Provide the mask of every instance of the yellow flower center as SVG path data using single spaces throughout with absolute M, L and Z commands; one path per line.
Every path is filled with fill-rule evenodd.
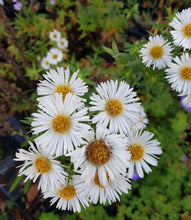
M 57 34 L 53 34 L 53 37 L 56 38 L 57 38 Z
M 64 45 L 64 42 L 62 41 L 59 43 L 62 45 Z
M 57 54 L 53 54 L 52 57 L 53 59 L 57 59 L 58 55 Z
M 74 196 L 75 198 L 76 192 L 74 186 L 70 185 L 68 185 L 63 188 L 64 189 L 58 190 L 58 192 L 60 197 L 64 200 L 68 201 L 72 199 Z
M 158 59 L 162 57 L 163 53 L 163 48 L 161 46 L 155 45 L 157 46 L 153 46 L 150 50 L 150 56 L 154 59 Z
M 54 130 L 55 131 L 61 133 L 65 132 L 69 129 L 70 123 L 70 121 L 68 117 L 61 115 L 59 115 L 55 117 L 52 121 L 52 126 Z
M 95 175 L 94 180 L 94 184 L 101 188 L 105 188 L 105 187 L 101 185 L 99 179 L 98 172 L 96 172 Z M 108 183 L 110 182 L 109 176 L 107 171 L 106 170 L 106 175 Z
M 55 93 L 62 93 L 63 98 L 63 102 L 67 93 L 72 92 L 72 91 L 69 86 L 65 85 L 59 85 L 61 86 L 57 86 L 54 92 Z
M 191 67 L 185 67 L 183 68 L 182 68 L 180 73 L 182 78 L 185 80 L 191 80 Z
M 50 172 L 51 168 L 51 164 L 48 158 L 47 158 L 43 156 L 38 156 L 40 157 L 36 158 L 35 163 L 34 163 L 37 173 L 43 174 L 46 173 Z
M 106 106 L 106 111 L 107 111 L 109 115 L 113 116 L 117 116 L 121 114 L 123 108 L 121 102 L 115 99 L 111 99 L 113 100 L 109 100 Z
M 94 165 L 101 166 L 105 164 L 109 161 L 111 152 L 110 151 L 110 147 L 106 145 L 104 141 L 100 140 L 98 141 L 93 142 L 87 147 L 86 152 L 86 156 L 89 161 Z
M 191 35 L 191 23 L 187 24 L 183 29 L 183 32 L 184 36 L 189 37 L 190 39 Z
M 131 145 L 128 149 L 131 153 L 131 160 L 133 161 L 137 161 L 141 160 L 144 154 L 144 150 L 142 146 L 139 144 L 135 144 Z

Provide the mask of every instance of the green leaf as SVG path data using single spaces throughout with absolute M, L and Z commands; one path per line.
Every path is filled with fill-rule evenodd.
M 182 112 L 178 112 L 176 115 L 176 116 L 172 121 L 171 128 L 172 126 L 173 131 L 177 133 L 181 133 L 186 129 L 187 121 L 187 116 L 186 114 Z
M 17 176 L 15 180 L 13 182 L 9 190 L 10 193 L 15 189 L 23 177 L 23 175 L 19 176 Z
M 39 220 L 59 220 L 59 216 L 55 214 L 53 213 L 55 212 L 42 212 L 39 218 Z

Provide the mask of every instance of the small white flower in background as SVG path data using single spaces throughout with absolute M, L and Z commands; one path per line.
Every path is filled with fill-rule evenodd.
M 52 41 L 56 41 L 57 42 L 61 37 L 61 33 L 55 29 L 53 30 L 55 31 L 50 31 L 49 33 L 49 37 Z
M 149 41 L 147 44 L 143 45 L 143 47 L 140 51 L 141 54 L 140 55 L 142 58 L 142 62 L 148 67 L 149 67 L 153 65 L 153 69 L 157 68 L 160 69 L 165 68 L 169 61 L 170 63 L 171 59 L 172 59 L 171 54 L 172 47 L 171 49 L 170 43 L 163 39 L 162 36 L 158 35 L 157 35 L 153 37 L 151 36 L 149 37 Z
M 64 167 L 62 166 L 60 162 L 55 159 L 55 156 L 53 156 L 49 153 L 43 152 L 41 148 L 40 147 L 36 148 L 35 147 L 30 141 L 30 146 L 29 151 L 23 149 L 19 149 L 19 152 L 16 153 L 16 157 L 14 160 L 18 161 L 22 161 L 24 162 L 21 166 L 20 164 L 19 176 L 21 175 L 25 175 L 26 177 L 25 182 L 29 179 L 33 180 L 34 183 L 36 181 L 38 177 L 40 177 L 38 185 L 38 189 L 41 189 L 42 191 L 46 191 L 47 189 L 52 190 L 56 187 L 59 187 L 59 185 L 64 183 L 66 180 L 67 173 L 64 171 Z
M 144 106 L 140 106 L 139 111 L 139 120 L 131 125 L 131 130 L 134 129 L 138 130 L 143 129 L 145 128 L 148 123 L 148 119 L 143 107 Z
M 55 65 L 59 62 L 63 60 L 63 55 L 62 51 L 56 48 L 52 48 L 52 50 L 51 48 L 47 54 L 47 59 L 49 63 Z
M 90 182 L 85 181 L 81 186 L 84 190 L 83 192 L 85 197 L 86 195 L 89 199 L 89 202 L 95 204 L 99 203 L 105 205 L 107 201 L 110 205 L 114 202 L 119 201 L 120 201 L 120 199 L 119 195 L 123 194 L 121 193 L 125 193 L 127 194 L 129 189 L 131 189 L 130 180 L 125 177 L 119 174 L 116 178 L 116 179 L 112 181 L 111 182 L 109 177 L 107 174 L 107 178 L 108 182 L 106 186 L 101 185 L 100 182 L 98 175 L 98 173 L 96 172 L 93 180 Z
M 97 171 L 99 179 L 101 185 L 104 186 L 108 185 L 107 174 L 111 181 L 114 181 L 120 173 L 121 174 L 126 175 L 126 169 L 128 166 L 128 162 L 130 158 L 130 153 L 126 151 L 126 143 L 121 135 L 117 134 L 111 134 L 108 129 L 98 125 L 95 132 L 92 130 L 84 135 L 85 142 L 80 149 L 78 148 L 70 154 L 71 158 L 71 162 L 73 162 L 75 171 L 76 171 L 79 167 L 82 173 L 82 178 L 84 178 L 91 182 L 94 178 Z
M 97 94 L 93 94 L 90 98 L 90 105 L 93 105 L 88 110 L 98 112 L 92 119 L 92 123 L 101 123 L 104 127 L 108 127 L 111 132 L 115 132 L 126 133 L 130 128 L 130 124 L 137 122 L 139 119 L 139 111 L 140 103 L 134 103 L 140 99 L 136 97 L 136 92 L 132 92 L 133 88 L 130 87 L 125 81 L 121 81 L 119 84 L 117 80 L 115 81 L 112 80 L 99 84 L 96 89 Z
M 174 44 L 180 46 L 181 46 L 185 49 L 191 49 L 191 8 L 187 8 L 189 9 L 185 9 L 180 12 L 177 12 L 174 19 L 168 24 L 174 28 L 175 29 L 169 32 L 172 34 L 174 40 Z
M 4 1 L 2 0 L 0 0 L 0 5 L 4 6 Z
M 50 69 L 50 64 L 47 57 L 44 57 L 41 61 L 41 67 L 46 70 Z
M 160 155 L 162 154 L 162 150 L 160 146 L 160 142 L 157 139 L 151 140 L 153 138 L 154 134 L 150 132 L 146 131 L 142 132 L 142 130 L 139 131 L 137 130 L 128 135 L 128 140 L 127 149 L 131 154 L 130 166 L 127 174 L 128 178 L 133 178 L 134 173 L 134 169 L 135 167 L 138 174 L 142 179 L 144 176 L 143 170 L 147 173 L 152 172 L 151 168 L 147 165 L 147 163 L 153 165 L 153 166 L 157 166 L 157 159 L 156 155 Z
M 77 77 L 79 70 L 70 75 L 70 71 L 68 66 L 64 71 L 64 68 L 62 67 L 57 67 L 57 71 L 52 69 L 50 69 L 49 73 L 48 71 L 43 75 L 44 79 L 45 80 L 41 80 L 37 88 L 37 94 L 42 96 L 43 95 L 52 95 L 56 93 L 61 93 L 64 101 L 66 94 L 70 93 L 69 92 L 77 96 L 83 96 L 88 90 L 87 85 L 85 85 L 85 84 L 81 78 L 77 78 Z M 80 100 L 83 100 L 81 97 Z
M 58 48 L 63 49 L 67 48 L 68 46 L 68 42 L 66 38 L 60 38 L 59 40 L 58 38 L 57 44 Z
M 168 68 L 165 71 L 167 76 L 165 76 L 165 77 L 171 85 L 172 89 L 173 89 L 180 93 L 186 94 L 190 94 L 191 90 L 191 56 L 187 53 L 183 53 L 180 58 L 177 56 L 168 64 Z
M 44 151 L 50 152 L 52 154 L 56 154 L 56 156 L 60 156 L 67 153 L 72 151 L 83 142 L 83 134 L 87 132 L 91 127 L 85 122 L 89 121 L 89 117 L 87 115 L 87 108 L 83 107 L 83 103 L 79 106 L 78 98 L 70 93 L 67 94 L 63 103 L 63 99 L 62 94 L 56 93 L 54 95 L 50 96 L 43 97 L 42 101 L 38 105 L 39 108 L 38 113 L 33 113 L 32 116 L 34 117 L 32 123 L 32 130 L 34 134 L 42 133 L 37 137 L 35 139 L 36 143 L 40 145 Z M 81 107 L 80 111 L 76 111 L 76 109 Z
M 60 185 L 61 186 L 57 188 L 56 187 L 54 191 L 50 191 L 44 192 L 43 197 L 46 198 L 52 198 L 50 202 L 52 204 L 51 205 L 57 202 L 57 204 L 56 206 L 58 209 L 71 211 L 75 212 L 79 212 L 81 211 L 81 207 L 80 204 L 85 208 L 89 206 L 87 199 L 85 196 L 81 195 L 81 191 L 87 189 L 81 189 L 80 185 L 81 181 L 80 176 L 78 175 L 73 175 L 71 179 L 68 182 L 68 183 Z

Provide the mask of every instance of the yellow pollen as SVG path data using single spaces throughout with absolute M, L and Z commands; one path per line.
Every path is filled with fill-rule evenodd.
M 185 80 L 191 80 L 191 67 L 185 67 L 183 68 L 182 68 L 180 73 L 182 78 Z
M 61 115 L 59 115 L 55 117 L 52 121 L 52 126 L 54 130 L 55 131 L 60 133 L 64 133 L 65 132 L 69 129 L 70 123 L 70 121 L 68 117 Z
M 121 114 L 123 108 L 121 102 L 115 99 L 111 99 L 113 100 L 109 100 L 106 106 L 106 111 L 107 111 L 109 115 L 113 116 L 117 116 Z
M 47 61 L 45 61 L 45 65 L 49 65 L 49 62 Z
M 53 92 L 56 93 L 62 93 L 63 98 L 63 102 L 67 93 L 72 92 L 72 91 L 69 86 L 65 85 L 59 85 L 61 86 L 57 86 L 55 91 Z
M 105 187 L 101 185 L 99 179 L 98 172 L 96 172 L 95 175 L 94 180 L 94 184 L 100 187 L 101 188 L 105 188 Z M 106 175 L 108 183 L 110 183 L 110 181 L 109 176 L 107 171 L 106 170 Z
M 187 24 L 183 29 L 183 32 L 184 36 L 189 37 L 190 39 L 191 35 L 191 23 Z
M 53 54 L 52 57 L 53 59 L 57 59 L 58 55 L 57 54 Z
M 98 141 L 93 142 L 87 147 L 86 152 L 86 156 L 87 158 L 90 162 L 91 163 L 96 166 L 101 166 L 105 164 L 109 161 L 110 157 L 110 147 L 106 145 L 104 141 L 100 140 Z
M 138 144 L 134 144 L 130 146 L 128 150 L 131 152 L 131 160 L 133 161 L 137 161 L 141 160 L 144 154 L 144 150 L 142 146 Z
M 72 199 L 76 194 L 76 192 L 74 186 L 70 185 L 68 185 L 63 188 L 64 189 L 58 190 L 58 192 L 60 197 L 64 200 L 68 201 Z
M 154 59 L 158 59 L 162 57 L 163 53 L 163 48 L 161 46 L 155 45 L 157 46 L 153 46 L 150 50 L 150 56 Z
M 53 37 L 56 38 L 57 38 L 57 34 L 53 34 Z
M 64 45 L 64 43 L 65 42 L 61 41 L 61 45 Z
M 43 174 L 46 173 L 50 172 L 51 168 L 51 164 L 48 158 L 47 158 L 43 156 L 38 156 L 40 157 L 36 158 L 35 163 L 34 163 L 37 173 Z

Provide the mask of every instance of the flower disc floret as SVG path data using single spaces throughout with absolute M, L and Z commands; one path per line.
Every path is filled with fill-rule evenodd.
M 64 200 L 68 201 L 72 199 L 72 198 L 76 196 L 76 192 L 74 186 L 72 185 L 66 185 L 66 186 L 59 190 L 58 189 L 59 195 L 63 200 Z
M 106 111 L 107 111 L 109 115 L 114 116 L 114 117 L 120 115 L 122 112 L 123 107 L 122 106 L 121 102 L 116 99 L 112 99 L 114 100 L 109 100 L 106 105 Z
M 43 156 L 38 156 L 40 157 L 37 157 L 34 164 L 35 164 L 36 171 L 41 174 L 47 173 L 50 172 L 51 168 L 51 164 L 48 158 L 47 158 Z
M 136 144 L 132 144 L 128 149 L 130 151 L 131 155 L 131 160 L 136 161 L 137 161 L 141 160 L 144 155 L 144 151 L 143 147 L 139 144 L 135 143 Z
M 106 145 L 107 144 L 103 141 L 100 140 L 96 141 L 95 141 L 88 146 L 86 152 L 87 159 L 94 165 L 101 166 L 105 164 L 109 161 L 110 157 L 110 147 Z
M 191 67 L 184 67 L 182 68 L 180 73 L 182 78 L 185 80 L 191 80 Z
M 153 46 L 150 50 L 150 55 L 153 59 L 157 59 L 161 58 L 163 54 L 163 50 L 161 46 L 155 45 L 157 46 Z
M 63 133 L 67 131 L 69 129 L 70 125 L 70 119 L 66 116 L 61 115 L 57 115 L 52 121 L 52 126 L 55 132 Z
M 67 85 L 58 85 L 55 90 L 54 93 L 62 93 L 63 98 L 63 102 L 67 93 L 68 95 L 69 91 L 71 93 L 72 92 L 71 88 Z

